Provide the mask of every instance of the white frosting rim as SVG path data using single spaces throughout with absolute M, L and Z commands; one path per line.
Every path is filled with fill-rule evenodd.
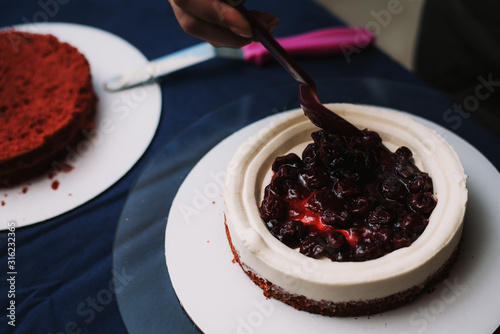
M 293 294 L 299 294 L 315 300 L 327 300 L 335 302 L 364 300 L 385 297 L 421 284 L 444 264 L 459 243 L 467 199 L 466 176 L 457 155 L 450 145 L 436 132 L 415 121 L 404 113 L 377 107 L 346 104 L 328 104 L 327 107 L 360 128 L 367 128 L 379 133 L 385 145 L 391 150 L 404 145 L 412 150 L 416 165 L 432 177 L 438 203 L 423 234 L 409 247 L 399 249 L 380 258 L 363 262 L 334 262 L 329 259 L 312 259 L 288 247 L 272 236 L 261 219 L 258 210 L 263 192 L 263 187 L 269 183 L 271 165 L 276 157 L 292 151 L 299 153 L 311 141 L 310 134 L 318 129 L 304 115 L 301 109 L 286 112 L 252 137 L 239 148 L 228 167 L 224 196 L 225 200 L 227 223 L 234 247 L 238 251 L 241 261 L 259 275 Z

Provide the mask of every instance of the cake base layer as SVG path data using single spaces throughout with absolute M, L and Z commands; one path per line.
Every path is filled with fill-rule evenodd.
M 5 98 L 0 101 L 0 187 L 13 186 L 50 171 L 57 172 L 57 166 L 64 165 L 64 158 L 67 154 L 67 148 L 83 139 L 83 131 L 93 129 L 98 100 L 94 90 L 88 59 L 74 47 L 67 43 L 59 41 L 56 37 L 48 34 L 38 34 L 8 30 L 0 33 L 0 50 L 2 54 L 0 65 L 0 96 Z
M 233 262 L 236 262 L 250 279 L 263 290 L 263 293 L 266 298 L 273 298 L 281 301 L 299 310 L 311 313 L 333 317 L 350 317 L 371 315 L 391 310 L 397 308 L 410 302 L 426 291 L 430 290 L 433 286 L 447 277 L 450 270 L 457 258 L 459 250 L 458 245 L 446 262 L 433 274 L 420 284 L 404 291 L 381 298 L 359 301 L 348 301 L 335 303 L 330 301 L 324 300 L 319 301 L 310 299 L 303 295 L 291 294 L 266 279 L 261 277 L 242 262 L 239 255 L 232 242 L 231 236 L 225 220 L 225 229 L 230 248 L 234 257 Z

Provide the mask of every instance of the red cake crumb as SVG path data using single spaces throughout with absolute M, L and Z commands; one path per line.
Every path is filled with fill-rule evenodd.
M 79 140 L 82 130 L 91 128 L 95 114 L 97 99 L 93 89 L 89 63 L 85 57 L 75 48 L 67 43 L 60 42 L 55 36 L 28 33 L 9 30 L 0 32 L 0 187 L 12 186 L 49 171 L 52 164 L 60 158 L 66 146 Z

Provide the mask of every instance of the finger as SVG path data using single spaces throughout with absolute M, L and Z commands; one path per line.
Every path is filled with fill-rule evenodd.
M 174 7 L 174 12 L 181 27 L 187 34 L 206 41 L 215 46 L 223 46 L 240 47 L 251 42 L 252 38 L 245 38 L 233 33 L 228 29 L 202 20 Z
M 199 15 L 206 15 L 209 17 L 199 17 L 188 11 L 192 8 L 187 4 L 193 4 L 193 0 L 189 1 L 177 0 L 169 0 L 179 23 L 185 32 L 193 36 L 207 41 L 216 46 L 227 46 L 240 47 L 249 43 L 253 40 L 253 34 L 242 27 L 241 20 L 249 26 L 248 22 L 243 18 L 239 12 L 232 7 L 219 1 L 212 2 L 214 11 L 220 19 L 215 19 L 213 15 L 211 18 L 207 6 L 198 8 L 195 12 Z M 274 28 L 279 24 L 279 20 L 272 14 L 254 10 L 250 14 L 271 33 Z M 205 4 L 211 2 L 201 1 Z M 229 29 L 225 28 L 229 23 Z M 229 22 L 238 23 L 233 25 Z M 185 7 L 178 7 L 180 5 Z
M 201 0 L 196 1 L 194 0 L 170 0 L 171 4 L 192 16 L 206 22 L 232 30 L 242 37 L 251 38 L 252 34 L 250 25 L 248 23 L 238 11 L 233 7 L 219 0 L 213 0 L 209 1 Z

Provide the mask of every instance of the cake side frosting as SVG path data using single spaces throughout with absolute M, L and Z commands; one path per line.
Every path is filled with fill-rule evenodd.
M 277 156 L 292 152 L 298 153 L 310 139 L 310 133 L 317 130 L 299 110 L 289 112 L 258 134 L 239 150 L 232 162 L 233 177 L 229 169 L 225 192 L 228 226 L 235 247 L 238 251 L 242 262 L 263 277 L 292 294 L 303 295 L 315 300 L 327 300 L 337 302 L 382 298 L 408 289 L 422 283 L 442 266 L 455 250 L 460 239 L 467 195 L 465 184 L 466 178 L 456 153 L 436 132 L 414 121 L 402 113 L 389 111 L 381 108 L 337 104 L 327 106 L 360 128 L 367 128 L 379 133 L 387 147 L 392 150 L 403 145 L 408 147 L 414 152 L 415 164 L 421 169 L 429 173 L 434 180 L 434 189 L 438 202 L 425 231 L 410 247 L 402 248 L 377 259 L 358 263 L 335 263 L 327 259 L 311 259 L 286 246 L 271 235 L 262 221 L 257 210 L 265 184 L 269 183 L 271 161 Z M 234 171 L 239 171 L 245 178 L 237 177 Z

